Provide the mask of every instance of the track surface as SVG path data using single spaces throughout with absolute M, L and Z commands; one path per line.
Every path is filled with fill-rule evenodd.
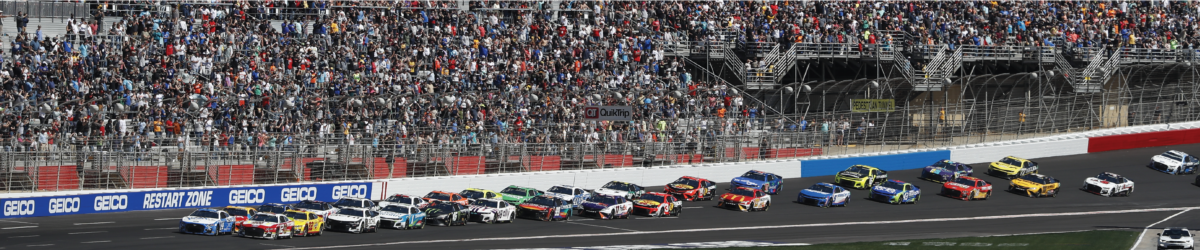
M 178 219 L 193 210 L 186 209 L 46 217 L 0 220 L 0 249 L 113 249 L 162 249 L 168 246 L 181 249 L 218 248 L 241 249 L 263 249 L 324 247 L 366 249 L 406 247 L 412 248 L 481 249 L 597 246 L 748 240 L 787 243 L 821 243 L 955 237 L 1100 229 L 1140 229 L 1181 211 L 1162 208 L 1200 207 L 1200 200 L 1192 198 L 1200 194 L 1200 188 L 1191 184 L 1195 176 L 1172 176 L 1145 168 L 1150 156 L 1171 148 L 1200 154 L 1200 144 L 1193 144 L 1038 159 L 1042 173 L 1063 180 L 1063 191 L 1055 198 L 1031 198 L 999 191 L 989 200 L 967 202 L 934 195 L 941 185 L 917 179 L 919 170 L 892 171 L 890 177 L 915 183 L 926 193 L 916 205 L 891 205 L 865 200 L 867 191 L 854 191 L 849 207 L 821 208 L 793 203 L 799 190 L 815 183 L 831 181 L 829 176 L 784 180 L 784 192 L 775 196 L 770 211 L 746 213 L 715 208 L 715 201 L 687 202 L 681 218 L 650 218 L 637 216 L 628 220 L 605 221 L 574 217 L 568 222 L 543 222 L 522 219 L 512 224 L 487 225 L 474 223 L 459 227 L 434 227 L 405 231 L 389 230 L 357 235 L 330 231 L 323 236 L 272 241 L 223 236 L 184 235 L 176 233 Z M 1084 179 L 1104 171 L 1116 172 L 1132 179 L 1138 184 L 1132 197 L 1101 197 L 1078 190 Z M 1162 225 L 1200 227 L 1200 211 L 1193 211 Z M 1007 188 L 1008 181 L 983 175 L 999 189 Z M 1129 212 L 1094 214 L 1081 212 L 1134 210 Z M 728 180 L 734 176 L 703 176 L 715 180 Z M 982 164 L 976 164 L 977 172 L 987 168 Z M 1152 211 L 1135 211 L 1139 209 L 1161 209 Z M 662 190 L 658 185 L 650 190 Z

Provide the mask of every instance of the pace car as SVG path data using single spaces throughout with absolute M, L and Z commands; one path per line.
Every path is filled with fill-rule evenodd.
M 1149 165 L 1150 168 L 1166 173 L 1175 175 L 1186 174 L 1195 174 L 1200 166 L 1200 160 L 1184 152 L 1174 150 L 1170 150 L 1161 154 L 1153 156 Z
M 464 226 L 468 224 L 469 214 L 467 207 L 457 203 L 451 202 L 435 202 L 430 203 L 424 210 L 426 214 L 426 223 L 437 226 L 441 225 L 450 226 Z
M 743 212 L 754 211 L 766 211 L 769 209 L 771 202 L 771 196 L 760 190 L 746 187 L 737 187 L 722 195 L 717 206 L 724 208 L 735 208 Z
M 988 174 L 991 175 L 1008 179 L 1014 179 L 1029 174 L 1034 174 L 1038 173 L 1039 167 L 1037 163 L 1029 160 L 1012 156 L 1008 156 L 996 162 L 993 162 L 989 165 Z
M 376 210 L 377 208 L 375 202 L 367 199 L 351 197 L 344 197 L 333 203 L 333 206 L 338 208 L 339 210 L 341 209 L 354 208 L 368 210 Z
M 645 188 L 639 185 L 631 183 L 626 182 L 614 181 L 610 181 L 599 189 L 594 190 L 596 193 L 603 194 L 626 197 L 628 199 L 632 199 L 640 196 L 645 193 Z
M 1103 172 L 1094 177 L 1090 177 L 1086 179 L 1084 184 L 1081 188 L 1081 190 L 1103 196 L 1129 196 L 1134 190 L 1134 182 L 1127 178 L 1117 174 L 1108 172 Z
M 332 230 L 344 231 L 354 233 L 373 232 L 377 232 L 380 222 L 380 213 L 372 209 L 368 209 L 349 207 L 343 207 L 335 214 L 326 218 L 326 223 L 328 223 L 328 228 Z
M 1057 179 L 1049 176 L 1038 174 L 1029 174 L 1010 181 L 1009 191 L 1012 192 L 1026 195 L 1030 197 L 1055 197 L 1059 191 L 1061 184 Z
M 920 188 L 910 183 L 897 180 L 889 180 L 872 188 L 869 199 L 885 202 L 892 204 L 900 204 L 909 203 L 914 204 L 920 199 L 921 193 Z
M 478 199 L 502 199 L 500 194 L 494 191 L 485 189 L 472 188 L 468 188 L 458 193 L 463 197 L 467 199 L 469 203 L 474 201 Z
M 332 203 L 328 202 L 311 200 L 304 200 L 292 205 L 296 210 L 305 211 L 314 213 L 323 217 L 327 217 L 335 213 L 338 209 Z
M 186 234 L 195 234 L 216 235 L 229 233 L 233 233 L 235 218 L 225 211 L 216 209 L 203 208 L 196 210 L 187 216 L 181 219 L 179 225 L 179 232 Z
M 403 194 L 395 194 L 382 201 L 379 202 L 378 207 L 385 207 L 389 205 L 408 204 L 422 209 L 428 205 L 428 202 L 421 197 L 420 196 Z
M 468 205 L 469 201 L 464 197 L 460 194 L 456 193 L 441 191 L 432 191 L 423 198 L 430 202 L 450 202 L 457 203 L 464 206 Z
M 961 163 L 949 160 L 941 160 L 931 165 L 924 168 L 921 173 L 921 178 L 938 183 L 941 183 L 955 180 L 957 177 L 966 176 L 973 176 L 973 167 L 966 164 Z
M 315 213 L 297 210 L 289 210 L 284 215 L 293 221 L 294 227 L 294 235 L 303 236 L 318 235 L 322 235 L 325 227 L 324 217 Z
M 964 200 L 965 201 L 979 199 L 989 199 L 993 191 L 993 186 L 991 183 L 978 178 L 967 176 L 963 176 L 955 179 L 953 181 L 945 182 L 941 190 L 941 194 L 947 197 Z
M 271 239 L 272 240 L 280 238 L 292 238 L 294 235 L 294 224 L 290 219 L 282 214 L 268 213 L 258 213 L 243 223 L 240 227 L 238 235 L 242 237 L 259 238 Z
M 254 208 L 250 207 L 234 206 L 226 206 L 223 210 L 233 216 L 235 221 L 233 228 L 233 233 L 236 234 L 240 224 L 241 223 L 247 220 L 258 211 Z
M 556 196 L 572 203 L 573 207 L 577 209 L 582 202 L 592 195 L 589 191 L 582 188 L 577 187 L 568 185 L 559 185 L 549 188 L 544 194 Z
M 798 194 L 797 201 L 799 203 L 811 203 L 819 207 L 844 206 L 848 205 L 851 193 L 842 187 L 829 183 L 823 183 L 825 182 L 815 184 L 808 188 L 803 190 Z
M 292 210 L 296 209 L 292 206 L 287 204 L 273 203 L 269 203 L 258 206 L 256 210 L 259 213 L 264 213 L 283 214 L 287 212 L 285 211 Z
M 599 194 L 590 197 L 580 205 L 579 215 L 594 215 L 604 220 L 620 218 L 627 219 L 633 208 L 633 204 L 623 196 L 618 196 Z
M 835 176 L 834 183 L 848 188 L 861 189 L 868 189 L 879 184 L 887 181 L 888 179 L 887 171 L 865 165 L 853 165 L 843 171 L 838 172 Z
M 1158 239 L 1157 249 L 1194 249 L 1194 236 L 1187 228 L 1175 227 L 1168 227 L 1161 233 L 1157 233 Z
M 677 199 L 672 195 L 664 193 L 650 192 L 641 195 L 638 199 L 632 200 L 634 207 L 634 213 L 639 213 L 648 215 L 653 217 L 672 216 L 678 216 L 682 211 L 682 200 Z
M 532 188 L 511 185 L 501 191 L 502 199 L 514 205 L 519 205 L 525 202 L 529 199 L 544 194 L 542 191 Z
M 691 176 L 683 176 L 671 183 L 667 184 L 664 188 L 664 192 L 674 195 L 678 198 L 685 201 L 712 200 L 715 196 L 716 183 L 710 180 Z
M 546 221 L 569 220 L 572 213 L 572 203 L 557 197 L 548 195 L 540 195 L 529 199 L 527 202 L 523 203 L 517 207 L 518 216 L 536 219 Z
M 731 190 L 738 187 L 745 187 L 762 190 L 770 194 L 777 194 L 781 189 L 783 177 L 775 174 L 756 170 L 750 170 L 742 175 L 731 180 Z
M 469 220 L 476 221 L 487 224 L 491 224 L 497 222 L 502 222 L 511 223 L 516 217 L 516 207 L 500 199 L 477 199 L 470 204 L 469 208 Z
M 410 204 L 401 203 L 384 206 L 380 210 L 380 222 L 381 226 L 396 229 L 420 229 L 424 227 L 426 220 L 426 213 L 418 207 Z

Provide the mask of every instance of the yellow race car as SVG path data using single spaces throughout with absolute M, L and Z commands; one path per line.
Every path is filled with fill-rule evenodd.
M 498 193 L 494 191 L 485 189 L 472 188 L 468 188 L 458 193 L 468 199 L 472 201 L 480 199 L 502 199 L 502 196 Z
M 988 174 L 991 175 L 1008 179 L 1014 179 L 1029 174 L 1034 174 L 1038 173 L 1039 167 L 1037 163 L 1029 160 L 1012 156 L 1007 156 L 999 161 L 993 162 L 989 165 Z
M 865 165 L 854 165 L 843 171 L 839 172 L 835 175 L 834 183 L 845 187 L 859 189 L 869 189 L 874 186 L 885 182 L 889 179 L 886 171 L 873 167 Z
M 235 218 L 235 223 L 233 228 L 233 234 L 237 234 L 240 229 L 240 224 L 248 219 L 257 213 L 256 209 L 251 207 L 233 206 L 228 206 L 222 209 Z
M 286 217 L 291 218 L 294 223 L 294 232 L 292 235 L 302 236 L 321 235 L 323 234 L 323 230 L 325 226 L 324 218 L 321 216 L 311 212 L 296 210 L 287 210 L 285 214 Z
M 1055 197 L 1061 187 L 1059 180 L 1049 176 L 1038 174 L 1029 174 L 1012 180 L 1008 189 L 1011 192 L 1019 194 L 1024 194 L 1030 197 Z

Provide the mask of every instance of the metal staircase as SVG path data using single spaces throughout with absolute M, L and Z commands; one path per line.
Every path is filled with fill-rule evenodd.
M 944 45 L 937 48 L 938 52 L 928 64 L 921 69 L 914 72 L 916 79 L 913 83 L 914 91 L 941 91 L 948 81 L 950 76 L 960 68 L 962 60 L 963 50 L 959 49 L 952 52 Z
M 1075 75 L 1071 81 L 1076 93 L 1097 93 L 1102 92 L 1104 83 L 1106 83 L 1110 76 L 1116 71 L 1122 60 L 1121 53 L 1113 53 L 1109 56 L 1094 56 L 1087 66 Z M 1105 50 L 1101 50 L 1099 55 L 1104 55 Z
M 1068 60 L 1064 57 L 1061 50 L 1055 50 L 1054 55 L 1055 70 L 1062 72 L 1063 76 L 1068 82 L 1070 85 L 1074 86 L 1075 82 L 1073 76 L 1077 75 L 1076 69 L 1072 66 Z

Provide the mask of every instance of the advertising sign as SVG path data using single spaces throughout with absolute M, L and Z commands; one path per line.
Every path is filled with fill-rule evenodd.
M 851 106 L 852 112 L 895 112 L 895 101 L 892 99 L 851 99 L 852 108 Z
M 633 108 L 630 106 L 584 106 L 584 120 L 595 121 L 632 121 Z

